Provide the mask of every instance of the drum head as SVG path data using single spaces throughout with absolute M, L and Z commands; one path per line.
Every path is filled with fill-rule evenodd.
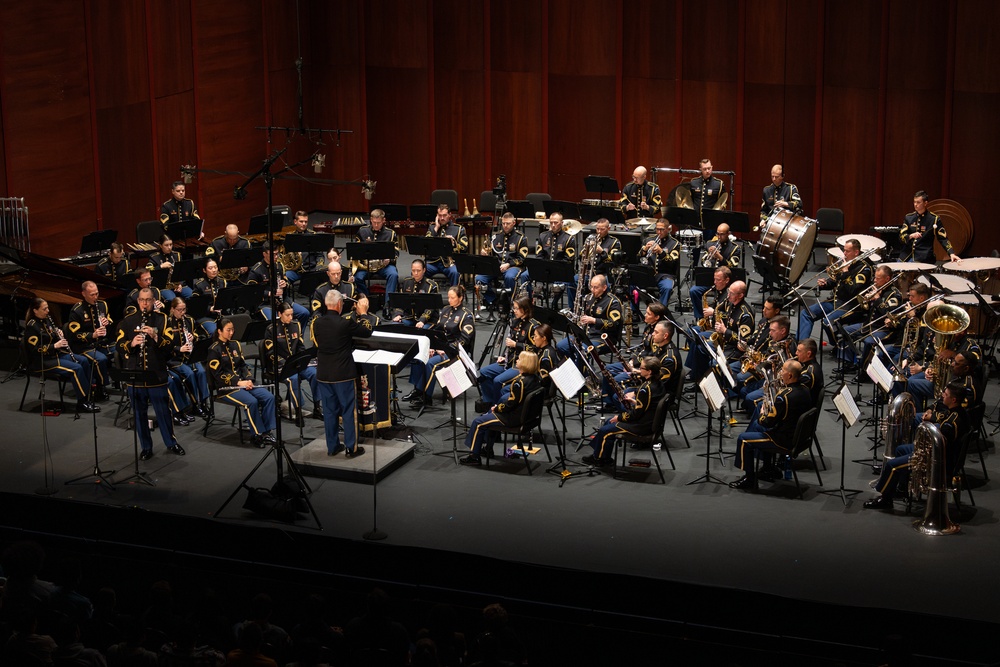
M 840 261 L 844 259 L 844 249 L 836 247 L 832 247 L 827 250 L 831 262 L 836 261 Z M 877 253 L 873 253 L 867 257 L 873 263 L 878 264 L 881 260 L 881 256 Z
M 967 292 L 972 290 L 975 286 L 973 282 L 956 275 L 940 273 L 922 275 L 916 280 L 934 288 L 934 282 L 927 277 L 932 277 L 944 288 L 952 292 Z
M 811 259 L 817 233 L 817 226 L 814 220 L 805 219 L 809 222 L 791 245 L 791 249 L 788 255 L 790 259 L 786 271 L 786 278 L 791 283 L 796 283 L 801 276 Z M 782 244 L 785 247 L 786 241 L 783 237 Z
M 880 250 L 886 246 L 886 242 L 878 237 L 862 234 L 848 234 L 837 237 L 837 243 L 840 247 L 844 247 L 847 241 L 853 239 L 857 240 L 861 245 L 861 252 L 871 249 Z

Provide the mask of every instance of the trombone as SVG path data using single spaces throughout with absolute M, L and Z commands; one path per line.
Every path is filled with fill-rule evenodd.
M 879 248 L 870 248 L 863 251 L 857 256 L 850 260 L 845 259 L 839 260 L 827 266 L 825 270 L 831 279 L 835 279 L 837 274 L 857 262 L 865 259 L 875 253 Z
M 872 323 L 865 323 L 858 332 L 858 335 L 852 339 L 853 343 L 867 336 L 873 335 L 890 327 L 898 325 L 904 318 L 908 318 L 912 312 L 913 312 L 943 298 L 948 295 L 942 293 L 934 295 L 917 305 L 913 305 L 907 302 L 886 314 L 884 319 L 889 319 L 891 324 L 884 324 L 880 327 L 871 331 L 866 332 L 864 328 Z
M 858 299 L 858 303 L 849 310 L 845 311 L 840 317 L 844 317 L 849 315 L 859 308 L 865 306 L 874 300 L 878 295 L 880 291 L 891 287 L 898 279 L 902 277 L 902 272 L 896 272 L 890 280 L 884 285 L 880 287 L 873 284 L 853 297 L 843 305 L 845 306 Z

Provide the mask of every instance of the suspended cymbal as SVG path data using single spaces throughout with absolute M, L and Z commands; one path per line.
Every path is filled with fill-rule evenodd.
M 689 185 L 685 184 L 676 185 L 669 193 L 664 203 L 668 207 L 678 207 L 692 209 L 694 208 Z
M 567 219 L 563 221 L 563 231 L 572 236 L 576 235 L 583 229 L 583 225 L 580 221 L 573 219 Z

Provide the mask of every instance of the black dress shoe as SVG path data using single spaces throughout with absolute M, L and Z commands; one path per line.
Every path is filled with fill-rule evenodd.
M 365 448 L 361 446 L 356 445 L 354 449 L 346 451 L 345 454 L 346 458 L 351 459 L 361 456 L 365 453 Z
M 142 450 L 139 456 L 140 461 L 145 461 L 150 460 L 153 456 L 152 450 Z
M 77 407 L 77 412 L 82 413 L 96 413 L 101 411 L 100 407 L 88 402 L 78 402 Z
M 480 457 L 476 455 L 471 454 L 466 456 L 459 459 L 459 463 L 463 465 L 470 466 L 481 466 L 482 462 Z
M 207 412 L 205 408 L 200 404 L 195 404 L 192 408 L 193 413 L 198 417 L 205 418 L 207 417 Z
M 268 444 L 274 444 L 276 441 L 274 436 L 270 431 L 265 433 L 261 437 L 264 442 Z
M 258 435 L 253 437 L 252 442 L 251 440 L 252 445 L 258 448 L 265 448 L 268 443 L 264 439 L 264 435 Z
M 182 448 L 180 444 L 175 445 L 175 446 L 167 448 L 167 451 L 175 455 L 180 456 L 186 456 L 186 451 Z
M 882 495 L 876 498 L 864 502 L 863 507 L 865 509 L 873 509 L 890 512 L 893 511 L 893 498 Z
M 316 406 L 311 414 L 311 418 L 322 420 L 323 416 L 322 407 Z
M 402 400 L 407 402 L 415 400 L 423 396 L 423 392 L 414 389 L 403 397 Z
M 749 478 L 748 476 L 745 476 L 729 484 L 730 488 L 748 491 L 757 489 L 757 483 L 756 479 Z
M 345 447 L 342 446 L 337 448 L 333 451 L 332 452 L 328 451 L 327 454 L 329 456 L 334 456 L 340 453 L 341 452 L 345 451 Z
M 185 426 L 191 423 L 189 419 L 185 415 L 177 413 L 173 417 L 173 422 L 178 425 Z
M 758 479 L 766 481 L 774 481 L 783 478 L 783 471 L 775 465 L 765 465 L 767 466 L 762 466 L 757 475 Z

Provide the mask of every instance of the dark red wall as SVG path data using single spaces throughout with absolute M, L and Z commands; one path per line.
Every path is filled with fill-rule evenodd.
M 298 125 L 296 56 L 302 50 L 306 124 L 353 131 L 320 137 L 328 164 L 320 178 L 355 181 L 369 175 L 378 181 L 378 202 L 423 203 L 434 188 L 453 188 L 470 204 L 501 172 L 508 176 L 511 198 L 542 191 L 563 199 L 583 199 L 583 175 L 612 175 L 625 183 L 635 165 L 695 168 L 701 157 L 711 157 L 717 170 L 736 170 L 736 208 L 755 212 L 771 165 L 781 161 L 812 212 L 821 206 L 843 208 L 849 232 L 899 222 L 917 188 L 962 202 L 973 215 L 977 243 L 965 255 L 985 255 L 1000 244 L 1000 230 L 990 223 L 989 197 L 992 161 L 1000 146 L 994 115 L 1000 99 L 1000 47 L 989 31 L 1000 19 L 1000 6 L 988 0 L 720 0 L 709 5 L 691 0 L 540 2 L 536 0 L 349 0 L 333 3 L 322 0 L 124 0 L 111 4 L 94 0 L 55 0 L 34 5 L 0 1 L 0 195 L 24 197 L 30 211 L 33 249 L 57 256 L 73 253 L 83 232 L 116 227 L 125 241 L 133 238 L 135 223 L 155 217 L 181 164 L 251 174 L 268 154 L 287 145 L 285 132 L 267 136 L 257 125 Z M 265 186 L 257 180 L 240 203 L 231 194 L 244 176 L 201 173 L 189 188 L 213 235 L 265 209 Z M 274 184 L 275 201 L 298 208 L 361 209 L 368 207 L 358 187 L 307 183 L 313 172 L 307 163 Z M 315 144 L 302 138 L 292 141 L 276 170 L 308 158 Z

